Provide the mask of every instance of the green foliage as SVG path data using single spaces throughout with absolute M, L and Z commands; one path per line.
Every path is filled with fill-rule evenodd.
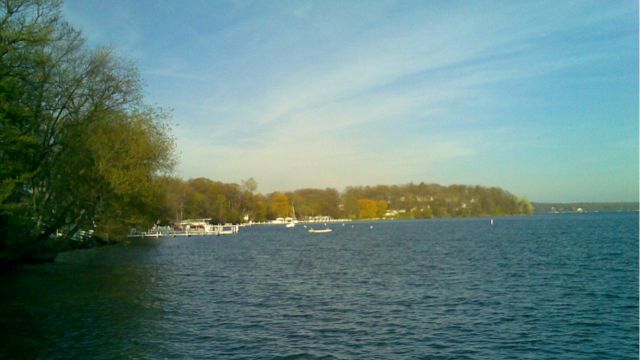
M 382 200 L 379 200 L 375 202 L 376 206 L 376 217 L 379 218 L 383 218 L 388 209 L 388 204 L 386 201 Z
M 184 182 L 178 179 L 165 178 L 163 189 L 166 204 L 163 213 L 164 221 L 188 218 L 211 218 L 216 222 L 238 222 L 246 219 L 254 221 L 264 221 L 292 215 L 291 205 L 295 203 L 296 217 L 300 219 L 316 216 L 344 217 L 354 219 L 394 218 L 405 219 L 425 219 L 437 217 L 459 217 L 474 216 L 530 214 L 533 209 L 527 199 L 520 199 L 501 189 L 476 186 L 454 185 L 446 187 L 435 184 L 380 185 L 372 187 L 349 187 L 341 195 L 336 189 L 301 189 L 286 193 L 273 193 L 266 196 L 255 194 L 251 190 L 258 186 L 256 182 L 247 188 L 245 180 L 241 185 L 216 182 L 204 178 L 194 179 Z
M 161 221 L 165 223 L 190 218 L 211 218 L 213 222 L 220 223 L 232 222 L 237 223 L 247 220 L 260 222 L 274 219 L 278 217 L 290 217 L 293 213 L 292 205 L 295 204 L 296 215 L 298 219 L 319 215 L 336 217 L 340 217 L 340 196 L 336 189 L 301 189 L 291 193 L 273 193 L 266 196 L 252 193 L 257 187 L 255 180 L 242 182 L 241 185 L 222 183 L 203 178 L 192 179 L 187 181 L 169 177 L 159 179 L 164 196 L 162 201 L 163 207 Z
M 342 197 L 345 215 L 352 218 L 362 218 L 360 199 L 378 200 L 378 207 L 383 208 L 386 203 L 389 210 L 395 210 L 398 218 L 412 219 L 417 218 L 477 216 L 490 215 L 503 215 L 530 214 L 532 210 L 531 204 L 525 199 L 520 199 L 502 189 L 493 187 L 489 188 L 477 186 L 453 185 L 447 187 L 435 184 L 415 184 L 411 183 L 404 185 L 383 185 L 359 187 L 348 187 Z M 364 211 L 367 218 L 373 217 L 369 211 Z M 385 213 L 379 210 L 376 217 L 381 217 Z
M 166 177 L 159 179 L 164 197 L 160 202 L 164 205 L 161 217 L 163 222 L 178 221 L 189 218 L 211 218 L 214 223 L 238 223 L 244 221 L 245 217 L 250 220 L 263 221 L 269 217 L 269 211 L 263 197 L 259 195 L 255 195 L 245 187 L 235 184 L 228 184 L 203 178 L 192 179 L 185 182 L 175 178 Z
M 336 218 L 341 216 L 339 208 L 340 204 L 340 196 L 337 190 L 329 188 L 325 189 L 314 189 L 304 188 L 287 194 L 295 206 L 296 214 L 298 218 L 302 219 L 315 216 L 330 216 Z
M 60 18 L 60 2 L 43 0 L 0 0 L 0 260 L 11 260 L 38 256 L 63 249 L 79 230 L 95 229 L 96 233 L 115 238 L 124 236 L 132 225 L 151 223 L 160 210 L 156 201 L 161 194 L 155 177 L 170 170 L 173 165 L 173 141 L 164 122 L 165 113 L 142 105 L 139 79 L 135 68 L 118 59 L 107 49 L 87 50 L 80 33 Z

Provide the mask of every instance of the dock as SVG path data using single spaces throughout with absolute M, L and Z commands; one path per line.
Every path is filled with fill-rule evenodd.
M 144 232 L 132 232 L 129 236 L 130 238 L 143 237 L 153 237 L 157 238 L 162 237 L 181 237 L 204 236 L 234 235 L 238 233 L 240 226 L 235 224 L 219 224 L 215 225 L 208 222 L 211 219 L 188 219 L 175 224 L 171 226 L 155 226 Z

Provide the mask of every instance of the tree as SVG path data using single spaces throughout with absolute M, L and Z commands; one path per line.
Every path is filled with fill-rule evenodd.
M 181 179 L 173 177 L 165 176 L 156 178 L 157 185 L 161 194 L 159 201 L 162 207 L 159 216 L 159 218 L 163 224 L 166 224 L 173 221 L 181 221 L 184 217 L 186 194 L 186 185 Z
M 248 178 L 250 179 L 244 180 L 243 179 L 241 186 L 242 190 L 246 192 L 253 193 L 257 190 L 257 184 L 256 180 L 252 177 Z
M 173 145 L 162 112 L 143 106 L 139 78 L 135 68 L 117 58 L 107 49 L 87 50 L 80 34 L 60 17 L 60 2 L 53 0 L 0 0 L 0 261 L 39 256 L 62 249 L 79 229 L 95 229 L 97 234 L 124 236 L 130 225 L 150 223 L 159 210 L 156 199 L 160 194 L 154 178 L 171 170 Z
M 376 200 L 376 217 L 381 218 L 383 218 L 388 209 L 388 204 L 386 201 L 382 200 L 378 200 L 377 202 Z
M 358 199 L 359 213 L 359 219 L 371 219 L 377 217 L 378 209 L 376 200 L 366 199 Z
M 518 212 L 522 214 L 532 214 L 534 209 L 533 205 L 529 202 L 529 201 L 526 197 L 521 199 L 518 202 Z
M 339 211 L 340 197 L 338 191 L 330 188 L 324 189 L 314 189 L 307 188 L 303 189 L 300 189 L 288 194 L 292 202 L 295 203 L 296 211 L 296 215 L 301 218 L 321 215 L 325 216 L 338 217 L 340 216 Z
M 271 204 L 271 211 L 274 217 L 287 217 L 291 216 L 291 208 L 289 198 L 286 194 L 280 193 L 275 193 L 270 196 Z

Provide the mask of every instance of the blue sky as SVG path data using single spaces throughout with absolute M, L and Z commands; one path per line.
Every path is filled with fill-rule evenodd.
M 175 174 L 186 179 L 201 176 L 232 183 L 254 176 L 261 192 L 311 187 L 343 189 L 347 185 L 401 184 L 411 182 L 498 186 L 535 201 L 638 201 L 638 1 L 303 1 L 137 1 L 67 0 L 64 5 L 65 17 L 84 33 L 90 45 L 108 45 L 137 65 L 144 81 L 146 101 L 172 110 L 180 162 Z

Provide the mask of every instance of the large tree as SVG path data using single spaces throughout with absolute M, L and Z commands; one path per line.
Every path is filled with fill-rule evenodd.
M 154 209 L 157 195 L 154 177 L 171 169 L 173 145 L 162 112 L 145 106 L 142 102 L 140 79 L 135 68 L 118 58 L 108 49 L 87 49 L 80 33 L 61 18 L 61 3 L 54 0 L 0 0 L 0 261 L 31 257 L 61 249 L 81 229 L 95 229 L 98 234 L 122 236 L 130 225 L 149 222 L 159 209 Z

